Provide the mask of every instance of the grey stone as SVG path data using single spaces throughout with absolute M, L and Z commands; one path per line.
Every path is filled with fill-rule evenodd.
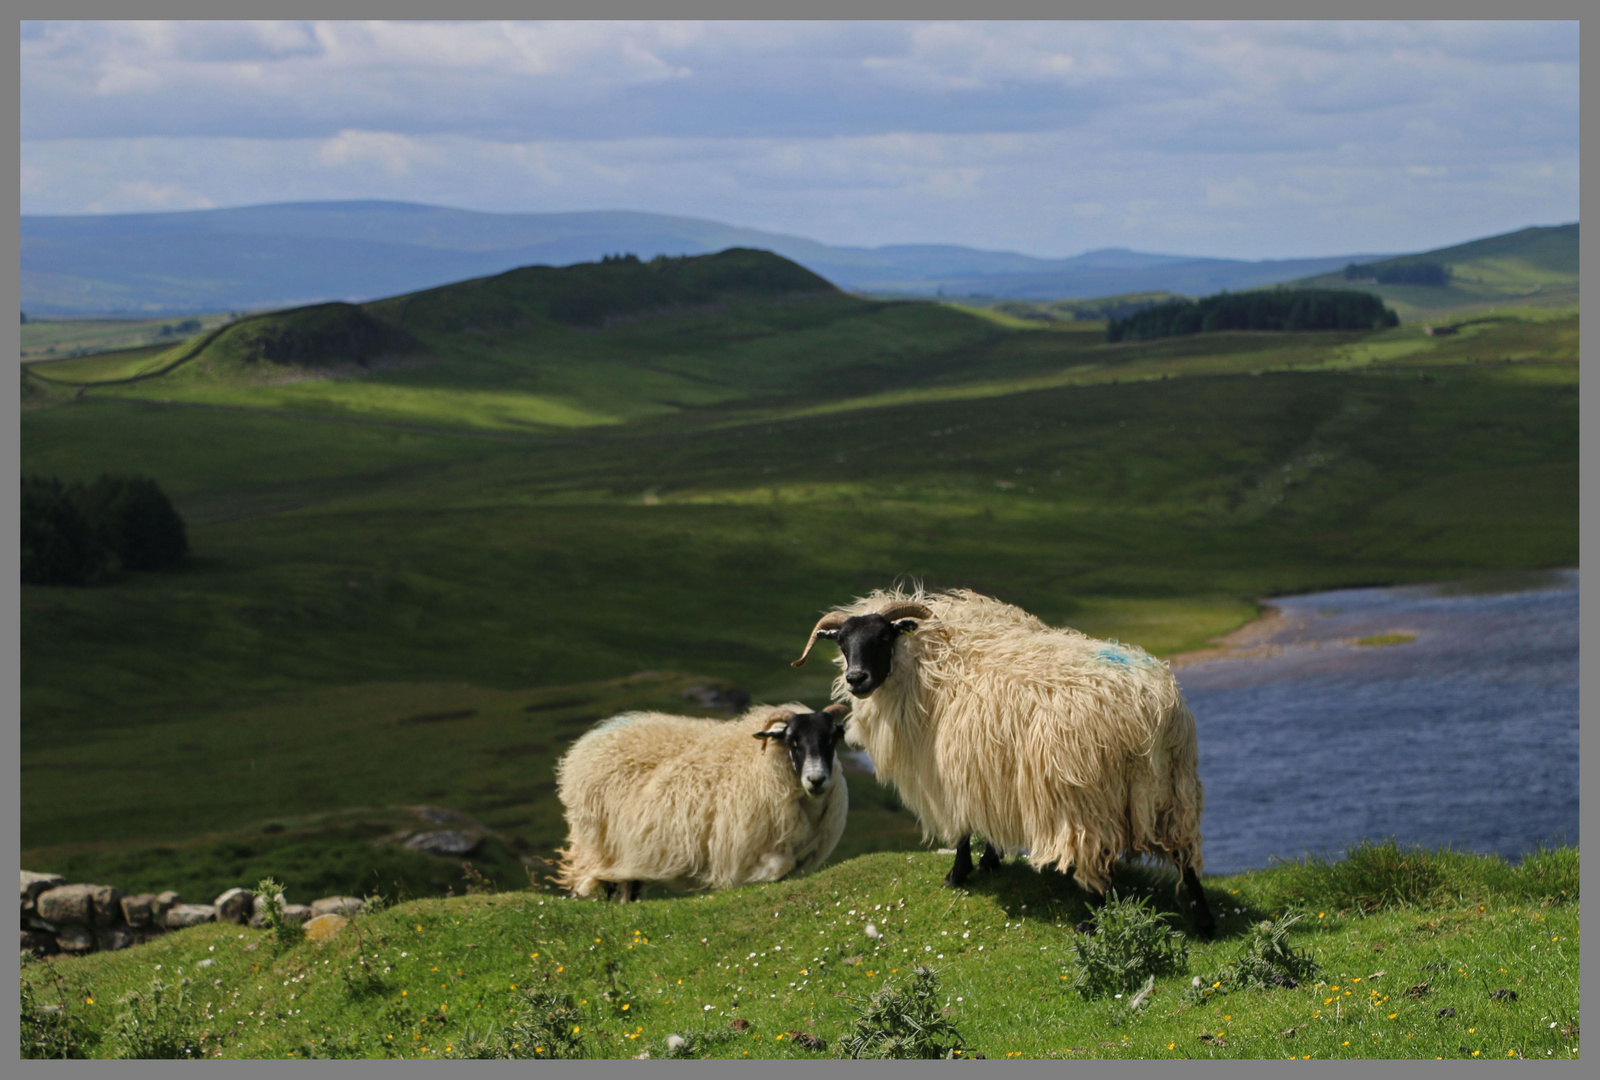
M 35 903 L 38 895 L 47 890 L 67 883 L 61 875 L 34 872 L 23 870 L 20 874 L 20 910 L 25 913 L 35 911 Z
M 121 923 L 123 919 L 121 905 L 122 891 L 110 886 L 93 886 L 91 893 L 93 908 L 93 923 L 99 927 L 111 926 Z
M 468 832 L 452 829 L 447 829 L 418 833 L 405 842 L 404 847 L 413 850 L 448 856 L 462 856 L 472 853 L 480 846 L 484 838 L 482 834 Z
M 37 930 L 20 929 L 21 950 L 40 957 L 56 952 L 57 946 L 54 935 Z
M 110 927 L 99 930 L 97 935 L 99 948 L 104 951 L 114 951 L 126 948 L 136 943 L 136 935 L 130 930 L 120 927 Z
M 157 912 L 157 899 L 155 895 L 146 893 L 122 897 L 121 903 L 124 919 L 130 927 L 143 927 L 149 925 L 155 920 Z
M 52 934 L 56 933 L 59 929 L 58 925 L 32 914 L 22 916 L 22 923 L 25 928 L 37 929 Z
M 156 894 L 155 903 L 152 909 L 152 923 L 159 927 L 164 926 L 166 914 L 174 907 L 182 902 L 179 894 L 174 891 L 166 891 Z
M 36 899 L 36 910 L 39 917 L 57 924 L 75 923 L 88 925 L 93 919 L 93 894 L 97 886 L 85 884 L 72 884 L 59 886 L 41 892 Z
M 56 936 L 56 943 L 63 952 L 86 952 L 93 949 L 95 942 L 94 936 L 89 927 L 81 924 L 62 926 Z
M 180 904 L 175 906 L 166 913 L 165 924 L 168 929 L 178 929 L 218 920 L 216 909 L 213 905 Z
M 317 899 L 309 906 L 313 916 L 319 916 L 329 914 L 348 916 L 360 911 L 363 906 L 363 901 L 359 898 L 344 896 L 336 896 Z
M 213 904 L 217 911 L 218 921 L 242 924 L 248 922 L 254 909 L 254 896 L 250 891 L 242 888 L 234 888 L 228 890 L 216 898 Z

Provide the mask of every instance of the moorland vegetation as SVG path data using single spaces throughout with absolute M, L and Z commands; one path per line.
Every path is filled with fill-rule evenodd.
M 1398 326 L 1398 316 L 1372 294 L 1337 290 L 1275 289 L 1206 297 L 1196 301 L 1176 300 L 1139 310 L 1125 316 L 1108 319 L 1106 335 L 1107 342 L 1138 341 L 1189 334 L 1234 331 L 1301 332 L 1323 330 L 1370 330 Z
M 697 942 L 782 924 L 775 897 L 936 906 L 937 873 L 908 814 L 867 773 L 851 773 L 851 823 L 831 865 L 815 877 L 698 900 L 651 900 L 626 914 L 524 891 L 427 900 L 471 885 L 457 863 L 390 843 L 419 803 L 471 814 L 489 834 L 473 862 L 492 888 L 525 890 L 563 834 L 551 770 L 569 741 L 600 717 L 632 707 L 722 716 L 708 687 L 742 686 L 754 700 L 825 703 L 831 671 L 787 665 L 820 610 L 905 575 L 1015 600 L 1047 621 L 1139 643 L 1159 656 L 1194 648 L 1254 617 L 1260 596 L 1350 585 L 1425 581 L 1577 562 L 1577 313 L 1560 307 L 1498 308 L 1443 338 L 1411 326 L 1284 333 L 1231 331 L 1110 344 L 1097 321 L 1030 322 L 936 304 L 863 301 L 763 252 L 734 252 L 696 259 L 537 267 L 380 302 L 251 316 L 142 357 L 89 357 L 23 368 L 22 470 L 79 484 L 109 471 L 150 476 L 181 513 L 191 554 L 174 572 L 126 575 L 99 588 L 23 587 L 23 865 L 123 887 L 210 895 L 275 874 L 293 897 L 377 892 L 406 901 L 366 924 L 388 963 L 427 933 L 429 965 L 471 972 L 355 998 L 319 974 L 356 961 L 357 935 L 274 953 L 220 926 L 80 962 L 69 990 L 105 1003 L 149 987 L 156 948 L 186 972 L 215 944 L 228 1001 L 241 1003 L 226 1054 L 381 1053 L 393 1041 L 454 1056 L 468 1028 L 423 1020 L 524 1006 L 495 996 L 538 986 L 588 1012 L 586 1053 L 618 1054 L 680 1035 L 743 958 Z M 1037 963 L 1064 955 L 1080 894 L 1017 867 L 960 916 L 1004 940 L 1030 903 L 1061 913 L 1064 927 L 993 964 L 980 995 L 946 971 L 943 992 L 995 1012 L 956 1017 L 969 1046 L 1001 1054 L 1287 1053 L 1271 1033 L 1300 1023 L 1273 1004 L 1243 1042 L 1196 1043 L 1189 1011 L 1150 1041 L 1097 999 L 1060 1012 Z M 1295 901 L 1352 931 L 1413 964 L 1462 961 L 1477 988 L 1519 947 L 1517 977 L 1555 988 L 1535 1013 L 1575 1025 L 1575 966 L 1528 949 L 1529 898 L 1449 886 L 1361 915 L 1311 889 Z M 750 1017 L 764 1044 L 702 1036 L 703 1053 L 808 1053 L 786 1034 L 822 1028 L 802 984 L 806 957 L 761 996 L 788 1009 Z M 1526 1004 L 1499 1045 L 1423 1019 L 1380 1045 L 1532 1053 Z M 305 347 L 330 317 L 405 335 L 404 345 L 330 359 Z M 1248 926 L 1289 909 L 1262 898 L 1240 906 L 1236 934 L 1189 956 L 1193 971 L 1222 970 Z M 839 991 L 865 998 L 896 964 L 838 967 Z M 548 951 L 594 929 L 620 968 Z M 660 1000 L 650 1026 L 621 1024 L 622 983 Z M 1533 901 L 1550 938 L 1576 930 L 1576 903 Z M 633 968 L 632 930 L 677 950 Z M 266 988 L 296 977 L 328 997 L 306 1005 Z M 563 922 L 531 943 L 511 930 L 538 913 Z M 932 945 L 954 927 L 901 919 Z M 1319 964 L 1363 980 L 1351 954 Z M 1312 1021 L 1328 989 L 1295 997 Z M 1177 1007 L 1175 986 L 1157 980 L 1154 1003 Z M 1351 1053 L 1345 1028 L 1315 1053 Z M 465 951 L 465 926 L 499 944 Z M 217 1015 L 208 977 L 189 990 Z

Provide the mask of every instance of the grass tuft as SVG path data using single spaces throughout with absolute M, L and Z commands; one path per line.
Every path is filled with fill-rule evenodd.
M 58 1002 L 46 1003 L 41 1000 L 33 982 L 23 977 L 20 987 L 20 1057 L 27 1059 L 80 1059 L 85 1057 L 82 1047 L 87 1035 L 84 1023 L 79 1016 L 68 1009 L 59 973 L 53 970 L 53 965 L 43 965 L 54 979 Z M 24 968 L 41 962 L 25 951 L 22 955 Z
M 188 992 L 191 980 L 183 977 L 174 990 L 158 977 L 153 979 L 146 991 L 133 990 L 126 993 L 111 1031 L 111 1040 L 118 1050 L 115 1056 L 124 1059 L 195 1059 L 201 1056 L 200 1037 L 193 1027 Z
M 1579 876 L 1579 849 L 1575 847 L 1541 848 L 1525 856 L 1513 877 L 1510 892 L 1517 897 L 1538 902 L 1547 906 L 1578 902 L 1580 897 Z
M 1540 848 L 1525 857 L 1518 868 L 1497 857 L 1450 850 L 1431 850 L 1418 846 L 1402 849 L 1392 837 L 1380 843 L 1364 841 L 1348 850 L 1345 858 L 1333 861 L 1318 855 L 1281 865 L 1274 870 L 1274 898 L 1279 911 L 1316 905 L 1372 913 L 1380 910 L 1434 907 L 1457 900 L 1499 898 L 1549 904 L 1575 903 L 1579 896 L 1577 848 Z
M 1314 854 L 1290 866 L 1280 885 L 1280 895 L 1288 906 L 1302 907 L 1315 902 L 1339 908 L 1352 908 L 1369 913 L 1388 908 L 1430 906 L 1440 900 L 1449 877 L 1441 863 L 1453 853 L 1427 851 L 1419 846 L 1402 850 L 1393 838 L 1375 844 L 1367 840 L 1348 850 L 1344 859 L 1333 861 Z

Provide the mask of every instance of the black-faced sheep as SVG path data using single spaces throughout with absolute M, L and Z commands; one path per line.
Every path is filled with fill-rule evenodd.
M 557 765 L 557 788 L 570 827 L 567 847 L 561 851 L 557 882 L 577 897 L 589 896 L 599 884 L 610 894 L 621 884 L 624 900 L 637 899 L 644 883 L 662 883 L 685 889 L 712 889 L 768 881 L 815 869 L 830 855 L 843 832 L 848 805 L 848 787 L 834 752 L 845 728 L 838 720 L 848 708 L 837 704 L 817 713 L 793 703 L 782 707 L 759 706 L 734 719 L 722 721 L 646 712 L 623 714 L 601 723 L 578 739 Z
M 931 594 L 877 592 L 820 618 L 796 666 L 802 665 L 818 638 L 835 639 L 841 650 L 835 696 L 857 698 L 845 737 L 868 751 L 878 776 L 894 785 L 929 837 L 957 845 L 956 861 L 946 881 L 957 886 L 971 873 L 970 834 L 978 831 L 989 843 L 979 870 L 999 865 L 1001 853 L 1026 849 L 1033 867 L 1067 869 L 1101 903 L 1117 859 L 1130 853 L 1155 856 L 1178 868 L 1200 934 L 1210 936 L 1215 926 L 1197 876 L 1203 868 L 1199 824 L 1203 807 L 1194 720 L 1168 667 L 1135 647 L 1097 640 L 1071 629 L 1053 629 L 1021 609 L 966 590 Z

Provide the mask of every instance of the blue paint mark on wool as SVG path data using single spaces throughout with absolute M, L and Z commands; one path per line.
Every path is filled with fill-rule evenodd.
M 1151 662 L 1151 658 L 1146 655 L 1130 656 L 1119 647 L 1122 643 L 1112 638 L 1108 646 L 1099 650 L 1096 654 L 1096 658 L 1109 663 L 1126 666 Z

